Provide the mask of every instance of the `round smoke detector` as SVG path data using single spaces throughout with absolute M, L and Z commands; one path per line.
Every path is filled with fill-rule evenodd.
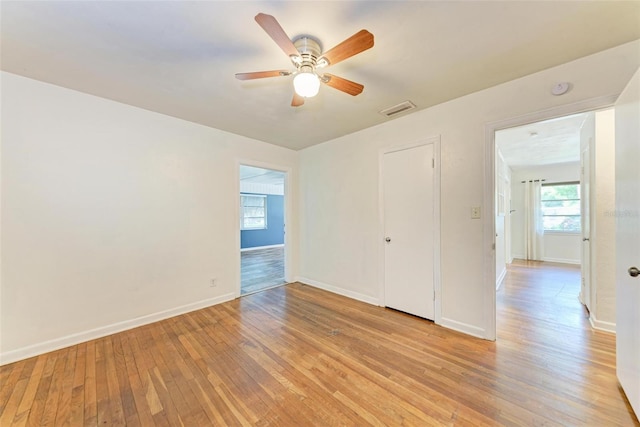
M 562 95 L 568 92 L 570 88 L 570 83 L 566 82 L 559 82 L 554 85 L 551 89 L 551 93 L 556 96 Z

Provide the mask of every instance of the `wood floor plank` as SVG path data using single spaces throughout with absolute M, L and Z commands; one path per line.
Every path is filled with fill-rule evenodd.
M 13 423 L 7 416 L 7 421 L 10 425 L 23 426 L 27 424 L 27 421 L 32 408 L 35 397 L 44 369 L 47 360 L 50 355 L 42 355 L 37 357 L 35 362 L 34 367 L 29 377 L 28 382 L 19 405 L 14 416 Z
M 120 380 L 123 384 L 128 382 L 131 392 L 131 397 L 133 401 L 132 409 L 135 410 L 140 425 L 145 426 L 154 424 L 153 417 L 149 406 L 146 401 L 145 389 L 139 372 L 135 362 L 135 351 L 132 345 L 135 341 L 135 336 L 128 334 L 127 339 L 122 340 L 120 345 L 124 361 L 124 369 L 123 376 Z M 131 414 L 127 414 L 128 418 Z
M 22 369 L 22 366 L 14 364 L 6 364 L 1 366 L 0 367 L 0 393 L 4 393 L 4 388 L 11 390 L 11 382 L 8 381 L 8 378 L 15 369 Z M 1 399 L 0 403 L 2 403 Z
M 22 371 L 26 368 L 26 364 L 22 365 L 13 364 L 2 367 L 3 375 L 0 375 L 2 381 L 0 384 L 0 417 L 6 408 L 7 402 L 10 398 L 13 392 L 13 385 L 19 381 Z
M 84 401 L 85 377 L 86 373 L 85 369 L 86 365 L 86 343 L 78 345 L 75 368 L 73 373 L 72 390 L 71 394 L 70 411 L 68 419 L 63 419 L 62 416 L 60 420 L 62 426 L 75 426 L 84 424 Z
M 0 376 L 0 426 L 11 423 L 19 410 L 19 406 L 30 382 L 30 378 L 32 375 L 38 358 L 32 358 L 20 365 L 13 364 L 5 367 L 8 369 L 4 369 L 4 374 Z
M 0 426 L 5 425 L 9 425 L 14 419 L 18 410 L 18 406 L 28 386 L 28 378 L 21 378 L 13 382 L 13 389 L 7 400 L 0 408 L 2 411 L 0 417 Z
M 111 406 L 120 404 L 110 400 L 106 356 L 107 358 L 106 349 L 107 344 L 110 340 L 110 337 L 107 337 L 97 340 L 95 350 L 95 367 L 96 399 L 96 423 L 100 425 L 107 424 L 111 421 Z
M 59 390 L 52 389 L 50 392 L 52 399 L 58 398 L 56 414 L 52 424 L 55 425 L 62 425 L 64 421 L 69 419 L 70 413 L 71 397 L 72 393 L 75 367 L 77 360 L 77 355 L 79 346 L 70 347 L 64 361 L 65 362 L 61 380 L 58 381 L 61 385 Z
M 505 281 L 497 295 L 498 341 L 490 342 L 470 337 L 406 314 L 357 301 L 298 283 L 290 284 L 6 366 L 0 367 L 0 425 L 31 425 L 224 426 L 401 426 L 504 426 L 535 425 L 640 426 L 619 388 L 615 373 L 615 335 L 593 330 L 583 307 L 577 301 L 581 276 L 577 267 L 547 263 L 516 262 L 509 266 Z
M 49 354 L 50 355 L 46 359 L 41 379 L 40 380 L 31 405 L 26 423 L 29 426 L 41 426 L 48 395 L 52 381 L 55 367 L 58 361 L 60 351 L 56 351 Z
M 98 340 L 94 340 L 87 343 L 85 355 L 85 369 L 84 392 L 84 425 L 96 425 L 98 413 L 97 402 L 96 368 L 96 344 Z
M 156 353 L 163 369 L 163 377 L 165 382 L 176 387 L 171 387 L 167 388 L 168 394 L 176 408 L 179 420 L 187 425 L 197 425 L 207 418 L 202 409 L 198 406 L 190 406 L 188 401 L 195 400 L 191 391 L 187 383 L 188 379 L 191 375 L 190 371 L 186 368 L 184 361 L 179 355 L 170 332 L 173 319 L 169 319 L 161 328 L 155 328 L 151 331 L 155 341 L 165 343 L 162 347 L 158 348 Z
M 125 413 L 125 408 L 129 408 L 132 403 L 132 399 L 129 382 L 124 380 L 125 376 L 122 373 L 124 363 L 122 359 L 121 350 L 119 343 L 121 337 L 126 336 L 127 333 L 109 336 L 105 343 L 105 363 L 104 367 L 106 372 L 107 390 L 109 402 L 109 411 L 105 419 L 106 423 L 112 425 L 125 425 L 128 413 Z M 133 407 L 133 417 L 138 418 Z

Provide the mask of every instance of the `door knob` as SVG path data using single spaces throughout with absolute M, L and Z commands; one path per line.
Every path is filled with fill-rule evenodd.
M 640 269 L 634 266 L 633 266 L 628 269 L 628 272 L 631 277 L 638 277 L 640 274 Z
M 388 244 L 391 240 L 390 237 L 386 237 L 385 240 Z
M 589 241 L 589 238 L 586 238 L 586 237 L 581 240 L 583 241 Z

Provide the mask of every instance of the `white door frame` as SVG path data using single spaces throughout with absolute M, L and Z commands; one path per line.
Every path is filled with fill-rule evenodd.
M 379 260 L 378 264 L 379 268 L 378 274 L 379 290 L 379 306 L 385 306 L 385 270 L 384 266 L 385 260 L 384 200 L 383 181 L 383 162 L 385 154 L 431 144 L 433 145 L 434 165 L 433 195 L 434 211 L 433 223 L 434 249 L 434 258 L 433 262 L 434 270 L 434 276 L 433 280 L 435 296 L 434 303 L 434 321 L 437 325 L 441 323 L 441 269 L 440 271 L 441 258 L 440 254 L 441 250 L 440 238 L 441 234 L 441 225 L 440 216 L 441 208 L 440 204 L 441 184 L 440 174 L 441 168 L 440 139 L 440 135 L 436 135 L 425 139 L 404 144 L 387 147 L 379 150 L 378 179 L 378 193 L 379 227 L 378 238 L 379 244 L 378 248 Z
M 618 95 L 609 95 L 590 99 L 545 110 L 529 113 L 524 115 L 488 123 L 485 126 L 484 155 L 484 184 L 483 199 L 484 211 L 491 214 L 484 215 L 483 221 L 483 250 L 484 270 L 483 275 L 484 299 L 483 303 L 484 315 L 484 338 L 492 341 L 496 339 L 496 292 L 495 285 L 496 281 L 495 238 L 495 131 L 574 114 L 592 111 L 613 106 Z
M 593 199 L 589 193 L 587 200 L 581 194 L 581 207 L 586 208 L 588 214 L 586 220 L 584 214 L 585 209 L 581 209 L 581 241 L 580 246 L 581 252 L 581 288 L 579 296 L 582 304 L 588 309 L 591 320 L 596 312 L 595 299 L 593 298 L 592 285 L 593 272 L 592 253 L 593 248 L 590 241 L 592 224 L 594 219 Z M 595 152 L 595 140 L 591 137 L 586 146 L 581 149 L 580 156 L 581 172 L 580 189 L 583 194 L 585 187 L 589 188 L 590 192 L 594 188 L 593 183 L 593 176 L 594 172 L 592 157 Z M 587 170 L 585 174 L 585 166 Z
M 287 166 L 247 159 L 236 159 L 235 172 L 236 179 L 234 184 L 236 203 L 235 201 L 236 234 L 235 253 L 236 259 L 235 298 L 241 297 L 241 246 L 240 231 L 241 227 L 240 220 L 240 166 L 249 166 L 281 172 L 285 174 L 284 185 L 284 221 L 285 227 L 284 250 L 284 266 L 285 280 L 287 283 L 293 281 L 291 269 L 292 261 L 292 251 L 290 250 L 293 246 L 294 236 L 292 224 L 289 223 L 293 220 L 292 208 L 293 206 L 291 194 L 291 180 L 292 168 Z

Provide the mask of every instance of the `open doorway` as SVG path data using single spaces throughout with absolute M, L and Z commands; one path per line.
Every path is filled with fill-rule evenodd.
M 286 172 L 245 165 L 240 165 L 240 223 L 241 295 L 245 295 L 285 284 L 285 190 Z
M 608 267 L 594 255 L 598 247 L 607 248 L 613 244 L 614 219 L 606 217 L 605 207 L 612 204 L 614 196 L 614 118 L 612 109 L 579 113 L 495 131 L 495 209 L 496 253 L 495 266 L 496 288 L 500 293 L 500 285 L 510 270 L 510 265 L 515 259 L 521 271 L 523 261 L 530 269 L 553 263 L 575 268 L 579 273 L 577 283 L 566 283 L 565 291 L 571 288 L 576 303 L 581 302 L 586 309 L 592 328 L 615 331 L 615 300 L 613 275 L 607 277 L 604 272 Z M 596 220 L 598 224 L 598 235 L 596 240 Z

